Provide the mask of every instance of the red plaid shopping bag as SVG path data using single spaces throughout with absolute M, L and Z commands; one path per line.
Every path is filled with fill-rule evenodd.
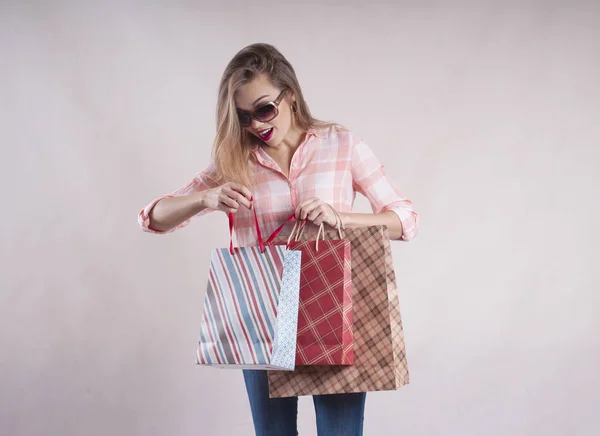
M 322 225 L 315 240 L 299 240 L 305 223 L 300 226 L 296 224 L 287 241 L 288 250 L 301 251 L 300 303 L 299 301 L 297 344 L 296 365 L 352 365 L 354 361 L 352 303 L 351 245 L 349 241 L 343 239 L 339 228 L 340 239 L 325 239 Z M 277 231 L 266 243 L 270 243 L 276 237 Z

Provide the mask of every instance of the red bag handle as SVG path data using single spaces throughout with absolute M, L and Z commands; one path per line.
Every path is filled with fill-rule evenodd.
M 256 232 L 260 250 L 263 254 L 265 250 L 265 244 L 271 243 L 279 234 L 287 223 L 295 219 L 295 215 L 293 214 L 271 234 L 267 240 L 263 242 L 262 234 L 257 215 L 256 210 L 253 206 L 253 210 Z M 233 238 L 234 224 L 234 214 L 231 213 L 227 215 L 229 220 L 230 242 L 230 254 L 234 254 Z
M 265 244 L 268 244 L 274 240 L 279 234 L 287 223 L 294 220 L 296 215 L 292 214 L 285 222 L 276 229 L 273 233 L 265 242 Z
M 256 209 L 253 207 L 255 226 L 257 234 L 257 238 L 259 242 L 259 245 L 261 253 L 264 253 L 265 249 L 265 245 L 262 238 L 262 234 L 258 220 L 257 214 L 256 213 Z M 228 216 L 229 221 L 230 241 L 230 254 L 234 254 L 233 238 L 234 224 L 234 216 L 231 212 Z

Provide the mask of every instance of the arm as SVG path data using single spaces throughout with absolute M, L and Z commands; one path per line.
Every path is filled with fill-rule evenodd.
M 388 229 L 390 239 L 398 239 L 402 237 L 403 233 L 403 226 L 397 214 L 392 211 L 387 211 L 379 213 L 363 214 L 338 212 L 330 205 L 322 201 L 320 198 L 314 197 L 300 204 L 295 211 L 296 218 L 300 220 L 307 220 L 317 225 L 323 223 L 333 227 L 337 227 L 339 223 L 343 228 L 358 228 L 372 226 L 385 225 Z
M 369 201 L 373 210 L 374 214 L 366 214 L 344 213 L 340 214 L 343 225 L 349 228 L 377 225 L 387 225 L 390 239 L 398 239 L 407 241 L 415 237 L 418 231 L 418 215 L 414 210 L 411 201 L 404 197 L 398 188 L 388 177 L 383 166 L 366 143 L 357 137 L 353 137 L 352 164 L 352 178 L 355 191 L 364 195 Z
M 385 225 L 388 229 L 390 239 L 397 240 L 402 238 L 404 232 L 402 223 L 397 214 L 390 210 L 385 212 L 368 214 L 350 213 L 338 213 L 340 217 L 343 227 L 348 228 L 356 228 Z
M 154 233 L 167 233 L 178 228 L 181 228 L 187 225 L 192 217 L 199 216 L 205 211 L 209 212 L 205 201 L 206 191 L 201 191 L 197 192 L 193 192 L 174 197 L 166 196 L 160 199 L 150 210 L 148 214 L 147 225 L 143 226 L 144 230 L 148 230 Z
M 170 194 L 162 196 L 154 200 L 138 213 L 138 221 L 143 231 L 159 234 L 165 234 L 184 227 L 188 225 L 192 217 L 199 216 L 215 210 L 221 210 L 227 213 L 235 213 L 241 205 L 250 208 L 251 192 L 245 187 L 232 183 L 228 183 L 218 186 L 214 183 L 214 168 L 212 165 L 197 175 L 189 183 Z

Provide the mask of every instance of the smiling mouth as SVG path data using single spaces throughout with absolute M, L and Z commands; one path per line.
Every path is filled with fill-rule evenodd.
M 271 139 L 273 132 L 273 128 L 268 128 L 270 129 L 261 130 L 263 131 L 258 132 L 259 137 L 264 141 L 267 141 Z

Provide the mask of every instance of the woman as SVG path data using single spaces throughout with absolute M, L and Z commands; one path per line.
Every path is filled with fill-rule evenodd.
M 343 127 L 313 119 L 305 101 L 293 68 L 277 49 L 267 44 L 254 44 L 243 49 L 230 61 L 220 82 L 217 109 L 217 128 L 213 163 L 186 185 L 173 193 L 154 200 L 139 213 L 138 219 L 143 230 L 154 233 L 167 233 L 187 225 L 191 218 L 216 210 L 235 214 L 236 237 L 240 246 L 257 245 L 252 207 L 256 209 L 261 227 L 269 234 L 294 213 L 297 219 L 310 221 L 316 225 L 336 226 L 339 219 L 346 228 L 380 225 L 386 225 L 391 239 L 409 240 L 417 234 L 417 216 L 410 203 L 387 177 L 381 164 L 363 140 Z M 257 435 L 296 435 L 297 398 L 269 399 L 266 371 L 243 371 Z M 362 435 L 366 393 L 314 396 L 318 435 Z M 356 191 L 366 196 L 375 212 L 371 214 L 351 213 Z

